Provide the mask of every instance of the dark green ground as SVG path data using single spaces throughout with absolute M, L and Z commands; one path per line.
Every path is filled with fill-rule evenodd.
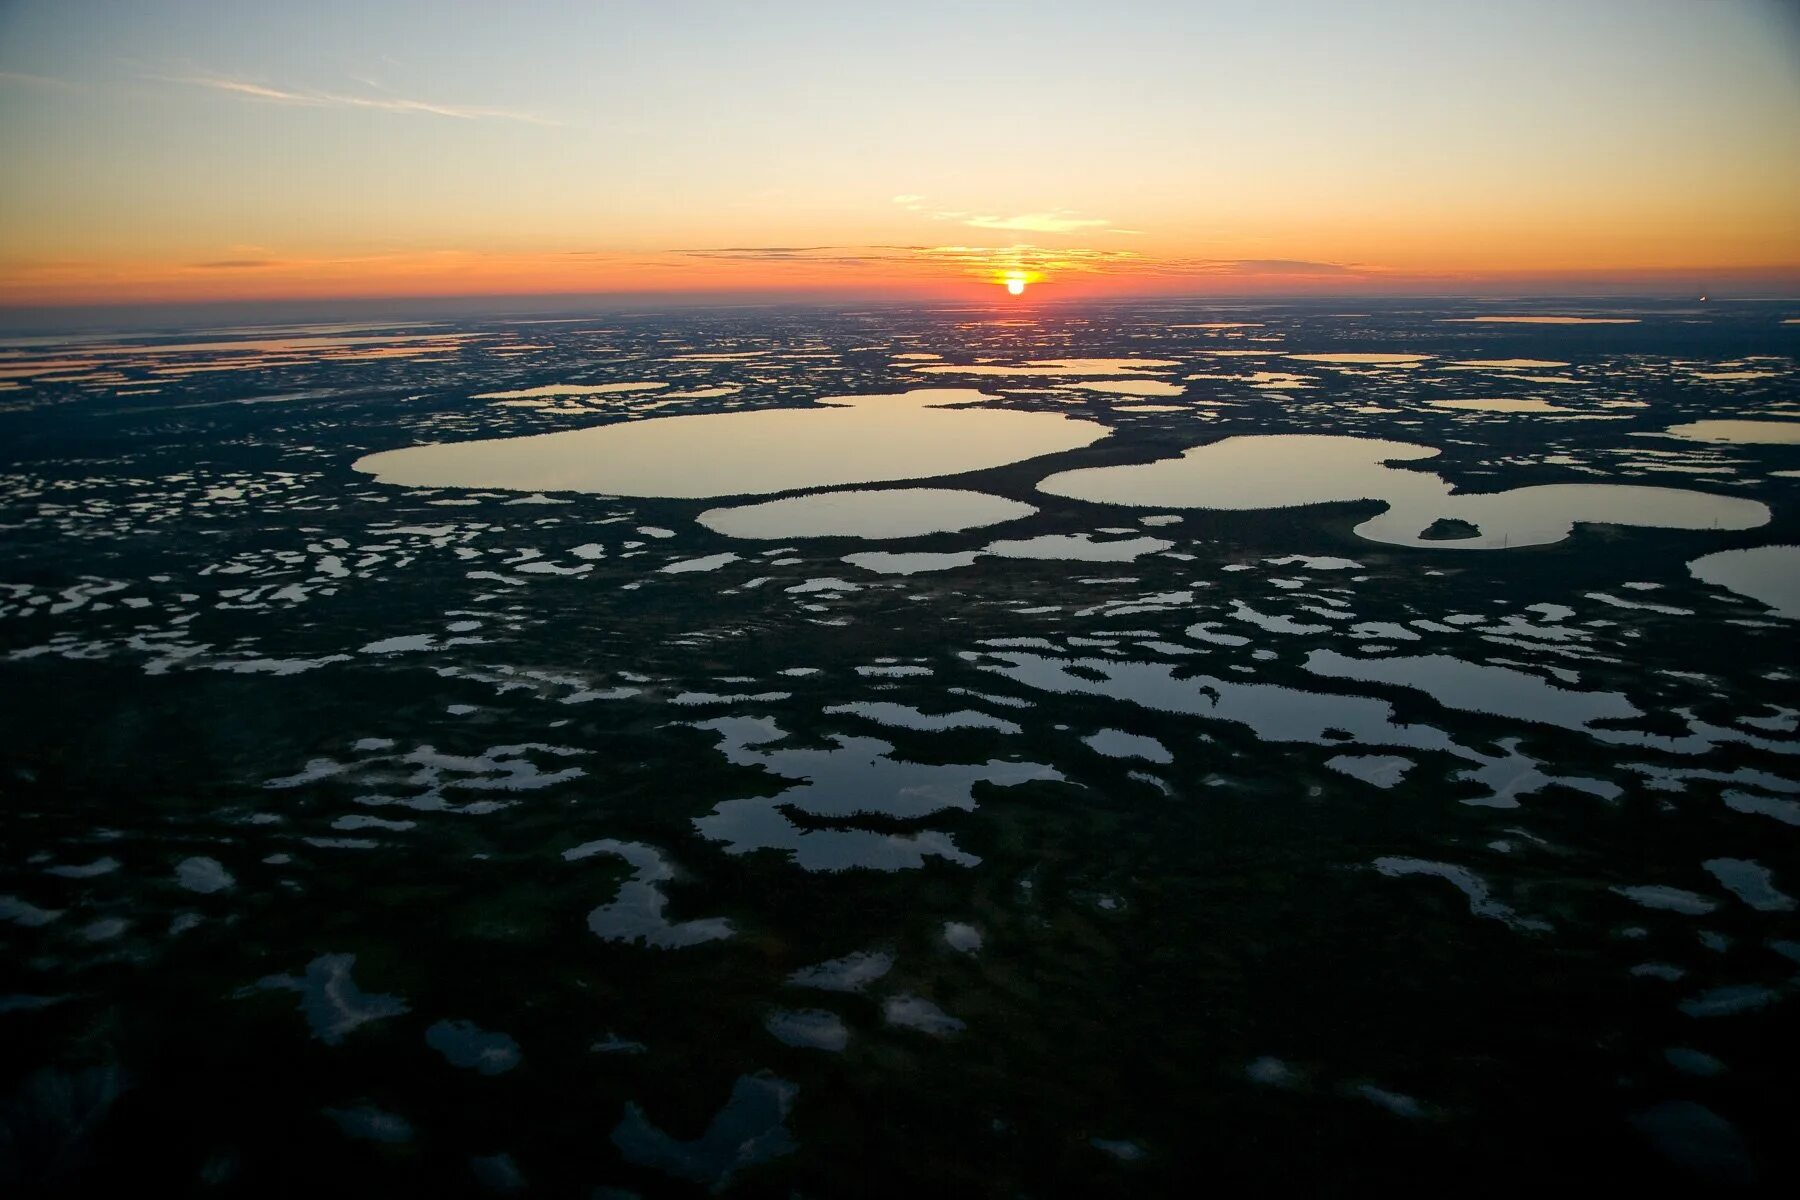
M 1701 863 L 1750 859 L 1800 893 L 1800 827 L 1726 805 L 1727 792 L 1793 803 L 1795 732 L 1746 723 L 1800 707 L 1793 622 L 1687 575 L 1686 562 L 1717 550 L 1800 541 L 1796 447 L 1718 446 L 1629 436 L 1704 417 L 1800 414 L 1795 328 L 1763 308 L 1646 311 L 1642 325 L 1524 329 L 1436 323 L 1458 309 L 1388 306 L 1346 318 L 1327 305 L 1243 313 L 1118 309 L 978 327 L 979 313 L 612 315 L 586 326 L 461 325 L 490 336 L 449 358 L 196 375 L 136 398 L 56 383 L 1 393 L 0 586 L 0 854 L 0 892 L 56 918 L 0 921 L 0 995 L 49 1001 L 0 1013 L 0 1183 L 22 1193 L 451 1194 L 483 1188 L 470 1159 L 506 1154 L 534 1194 L 703 1192 L 620 1152 L 612 1137 L 631 1105 L 679 1141 L 698 1139 L 743 1077 L 767 1071 L 793 1085 L 789 1153 L 739 1171 L 732 1195 L 1154 1195 L 1287 1184 L 1318 1194 L 1382 1187 L 1497 1195 L 1539 1181 L 1629 1189 L 1697 1178 L 1784 1192 L 1800 1181 L 1793 1141 L 1800 920 L 1737 899 Z M 1066 467 L 1150 461 L 1232 433 L 1356 433 L 1441 446 L 1429 467 L 1473 492 L 1552 482 L 1630 482 L 1753 497 L 1772 508 L 1770 525 L 1742 532 L 1584 528 L 1559 545 L 1491 553 L 1378 546 L 1350 531 L 1379 505 L 1207 514 L 1148 530 L 1184 554 L 1111 564 L 1000 560 L 944 573 L 878 577 L 839 561 L 866 543 L 800 542 L 782 567 L 693 523 L 714 503 L 571 497 L 571 504 L 442 506 L 351 471 L 360 454 L 422 442 L 573 427 L 599 420 L 491 406 L 471 393 L 550 382 L 743 382 L 739 394 L 666 412 L 737 409 L 916 384 L 889 356 L 909 349 L 969 359 L 1138 354 L 1223 372 L 1267 366 L 1316 374 L 1319 387 L 1291 394 L 1195 380 L 1178 413 L 1122 413 L 1098 395 L 1063 410 L 1117 426 L 1089 449 L 945 481 L 1037 504 L 1024 522 L 879 548 L 957 551 L 1006 538 L 1131 526 L 1146 512 L 1046 498 L 1035 481 Z M 946 833 L 980 865 L 808 873 L 774 850 L 731 856 L 693 826 L 725 800 L 780 794 L 798 781 L 727 761 L 705 722 L 725 715 L 772 718 L 792 749 L 876 737 L 907 763 L 1044 763 L 1064 778 L 973 790 L 976 807 L 915 818 L 787 814 L 804 828 Z M 1374 698 L 1484 757 L 1508 738 L 1546 774 L 1614 784 L 1616 799 L 1552 784 L 1495 809 L 1446 752 L 1263 740 L 1242 724 L 1142 706 L 1125 693 L 1051 694 L 995 674 L 990 639 L 1045 638 L 1048 657 L 1174 663 L 1181 674 Z M 1313 649 L 1357 650 L 1344 633 L 1272 634 L 1231 618 L 1233 601 L 1300 618 L 1323 597 L 1346 602 L 1357 622 L 1431 623 L 1392 651 L 1578 672 L 1577 690 L 1623 692 L 1643 714 L 1629 729 L 1701 739 L 1688 753 L 1621 745 L 1579 729 L 1450 709 L 1418 690 L 1326 679 L 1301 667 Z M 1565 387 L 1434 370 L 1361 374 L 1202 356 L 1219 338 L 1164 323 L 1256 319 L 1289 350 L 1410 350 L 1453 358 L 1541 357 L 1571 363 Z M 601 940 L 586 923 L 632 873 L 609 854 L 566 863 L 562 851 L 607 837 L 656 847 L 681 873 L 664 887 L 672 920 L 728 917 L 732 938 L 667 951 Z M 253 987 L 334 954 L 354 954 L 354 986 L 408 1005 L 329 1044 L 311 1035 L 296 991 Z M 479 766 L 444 769 L 443 803 L 507 802 L 476 813 L 405 807 L 433 791 L 400 756 L 419 749 L 583 772 L 547 788 L 489 791 Z M 1636 398 L 1624 421 L 1558 422 L 1424 410 L 1422 398 L 1540 394 L 1572 406 Z M 511 1035 L 523 1061 L 494 1076 L 452 1066 L 424 1037 L 446 1018 Z M 989 713 L 1022 728 L 921 733 L 822 710 L 856 700 Z M 866 949 L 891 953 L 894 969 L 859 995 L 788 987 L 794 970 Z M 1572 607 L 1575 657 L 1495 640 L 1495 624 L 1545 602 Z M 850 1030 L 841 1055 L 782 1045 L 763 1026 L 776 1009 L 834 1011 Z M 1482 916 L 1448 879 L 1374 870 L 1387 857 L 1464 867 L 1518 920 Z M 944 1039 L 883 1022 L 884 1000 L 926 997 L 967 1027 Z M 405 1118 L 410 1141 L 348 1138 L 324 1111 L 367 1105 Z M 1340 753 L 1401 754 L 1417 764 L 1386 791 L 1326 767 Z M 1172 763 L 1108 759 L 1079 740 L 1106 727 L 1158 739 Z M 1768 354 L 1776 379 L 1708 385 L 1679 367 Z M 581 577 L 509 572 L 524 548 L 561 563 L 589 542 L 609 548 Z M 1640 906 L 1610 888 L 1679 887 L 1714 904 L 1701 916 Z M 665 362 L 669 354 L 768 348 L 832 353 L 757 364 Z M 1710 1017 L 1680 1007 L 1725 986 L 1765 988 L 1761 1006 Z M 214 858 L 234 884 L 209 895 L 179 886 L 177 863 Z M 663 563 L 733 549 L 746 558 L 710 574 L 660 575 Z M 1080 611 L 1185 589 L 1194 599 L 1122 617 Z M 366 643 L 430 632 L 439 645 L 419 653 L 364 654 Z M 1354 558 L 1361 570 L 1324 572 L 1264 560 L 1292 554 Z M 356 766 L 300 786 L 268 788 L 318 758 Z M 1676 1069 L 1666 1050 L 1699 1049 L 1723 1064 L 1710 1078 Z M 95 579 L 127 585 L 57 614 L 64 590 Z M 686 693 L 788 693 L 782 699 L 680 705 Z M 944 944 L 946 921 L 980 929 L 976 955 Z M 1231 648 L 1186 635 L 1200 621 L 1251 639 Z M 784 588 L 832 575 L 862 591 L 795 594 Z M 1288 1065 L 1287 1083 L 1256 1082 L 1246 1072 L 1263 1057 Z M 1634 764 L 1700 773 L 1659 791 Z M 1595 602 L 1593 591 L 1685 610 L 1680 616 Z M 457 621 L 479 621 L 480 644 L 443 645 Z M 578 691 L 625 685 L 636 696 L 568 703 Z M 118 867 L 83 878 L 53 872 L 110 857 Z M 1652 471 L 1656 462 L 1733 468 L 1726 474 Z M 891 664 L 929 667 L 931 675 L 859 674 Z M 503 359 L 507 339 L 554 348 Z M 366 815 L 412 827 L 333 827 Z M 642 1053 L 594 1051 L 615 1033 Z M 1042 387 L 1008 402 L 1052 407 Z M 1392 1112 L 1361 1088 L 1411 1100 Z

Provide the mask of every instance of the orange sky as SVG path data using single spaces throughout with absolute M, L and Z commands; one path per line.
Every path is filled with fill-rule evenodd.
M 26 1 L 0 9 L 0 304 L 18 306 L 252 299 L 619 292 L 971 296 L 1021 273 L 1035 295 L 1522 291 L 1790 293 L 1800 289 L 1800 25 L 1777 4 L 1526 0 L 1504 8 L 1402 1 L 1349 7 L 1306 0 L 1252 6 L 1163 3 L 964 8 L 925 2 L 898 13 L 826 4 L 704 5 L 707 21 L 677 20 L 654 6 L 543 3 L 435 20 L 430 6 L 195 4 L 167 10 Z
M 926 256 L 864 265 L 806 261 L 810 256 L 713 260 L 672 255 L 635 257 L 507 254 L 449 250 L 327 259 L 260 259 L 216 267 L 144 260 L 33 265 L 8 272 L 6 302 L 25 305 L 596 293 L 840 293 L 859 296 L 890 294 L 897 299 L 991 297 L 1010 273 L 1005 253 L 993 255 L 996 267 L 947 266 Z M 1744 294 L 1793 294 L 1800 290 L 1800 267 L 1753 265 L 1691 267 L 1679 259 L 1663 267 L 1484 269 L 1413 271 L 1378 267 L 1339 269 L 1300 263 L 1221 262 L 1203 267 L 1148 261 L 1096 271 L 1027 271 L 1028 295 L 1036 298 L 1122 295 L 1469 294 L 1488 292 L 1531 294 L 1681 293 L 1730 290 Z

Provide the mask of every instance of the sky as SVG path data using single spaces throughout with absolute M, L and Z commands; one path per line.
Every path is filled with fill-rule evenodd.
M 1800 5 L 1791 0 L 1317 0 L 982 3 L 614 2 L 411 3 L 0 0 L 0 306 L 547 293 L 968 297 L 1023 283 L 1033 296 L 1374 293 L 1800 293 Z

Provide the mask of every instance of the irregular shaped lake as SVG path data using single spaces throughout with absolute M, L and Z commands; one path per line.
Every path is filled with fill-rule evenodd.
M 522 437 L 424 445 L 364 456 L 353 467 L 386 483 L 416 487 L 578 492 L 657 498 L 706 498 L 960 474 L 1086 446 L 1108 435 L 1105 426 L 1056 414 L 948 406 L 983 402 L 992 398 L 969 389 L 918 389 L 899 394 L 824 398 L 820 407 L 667 417 Z
M 1710 554 L 1688 562 L 1688 571 L 1695 578 L 1761 602 L 1783 617 L 1800 620 L 1800 545 L 1772 545 Z
M 1532 486 L 1504 492 L 1458 495 L 1436 474 L 1390 467 L 1386 463 L 1436 457 L 1436 448 L 1376 439 L 1328 435 L 1259 435 L 1235 437 L 1187 450 L 1180 458 L 1142 465 L 1083 469 L 1056 474 L 1038 484 L 1045 493 L 1098 503 L 1161 508 L 1264 509 L 1361 500 L 1383 501 L 1389 509 L 1355 528 L 1360 537 L 1391 544 L 1452 549 L 1495 549 L 1555 543 L 1569 536 L 1577 522 L 1685 529 L 1749 529 L 1769 522 L 1769 509 L 1757 501 L 1686 490 L 1623 485 L 1579 484 Z M 1439 521 L 1470 525 L 1477 531 L 1465 537 L 1427 537 Z
M 910 537 L 939 532 L 952 532 L 1019 519 L 1037 511 L 1029 504 L 967 490 L 914 488 L 907 489 L 851 490 L 786 498 L 753 505 L 709 510 L 698 515 L 699 523 L 721 534 L 740 538 L 777 540 L 800 537 L 849 536 L 875 540 Z
M 1755 444 L 1800 444 L 1800 421 L 1725 419 L 1707 419 L 1669 427 L 1661 436 L 1704 442 Z

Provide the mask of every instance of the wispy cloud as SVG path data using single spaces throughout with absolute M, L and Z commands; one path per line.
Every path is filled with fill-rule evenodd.
M 1392 272 L 1377 266 L 1311 260 L 1230 258 L 1167 258 L 1114 247 L 1044 246 L 1024 242 L 1008 245 L 882 245 L 742 246 L 670 251 L 683 257 L 772 264 L 877 267 L 905 275 L 941 275 L 947 272 L 990 280 L 1021 272 L 1034 280 L 1062 277 L 1132 276 L 1170 280 L 1287 279 L 1298 283 L 1311 279 L 1373 281 L 1388 278 Z
M 963 223 L 970 227 L 995 230 L 1038 233 L 1070 233 L 1109 226 L 1109 222 L 1104 219 L 1078 217 L 1064 210 L 1030 213 L 1007 217 L 982 215 L 972 216 Z
M 777 246 L 751 246 L 747 247 L 725 247 L 675 251 L 684 254 L 706 256 L 725 256 L 767 258 L 808 256 L 819 252 L 843 249 L 835 246 L 803 246 L 799 247 Z
M 1277 259 L 1204 259 L 1182 261 L 1169 264 L 1171 268 L 1182 273 L 1210 275 L 1347 275 L 1373 273 L 1375 268 L 1320 261 Z
M 951 220 L 967 218 L 970 214 L 964 211 L 936 208 L 928 205 L 926 196 L 908 193 L 892 196 L 892 203 L 906 210 L 937 220 Z
M 0 84 L 15 85 L 36 88 L 58 90 L 77 90 L 82 86 L 71 81 L 30 73 L 0 70 Z
M 775 246 L 729 247 L 673 251 L 686 257 L 770 263 L 851 266 L 878 266 L 912 273 L 937 274 L 946 269 L 987 279 L 1018 270 L 1037 278 L 1060 274 L 1095 274 L 1127 269 L 1143 260 L 1133 251 L 1097 248 L 1041 247 L 1024 243 L 1006 246 L 954 245 L 866 245 L 797 247 Z
M 857 266 L 901 262 L 911 259 L 921 248 L 898 246 L 825 246 L 798 247 L 770 246 L 727 247 L 677 250 L 671 252 L 685 257 L 736 261 L 846 265 Z
M 279 88 L 252 81 L 212 76 L 147 76 L 155 81 L 204 88 L 263 102 L 305 107 L 325 108 L 334 107 L 385 111 L 403 114 L 424 115 L 460 120 L 503 120 L 553 127 L 561 123 L 534 114 L 493 107 L 450 104 L 379 95 L 359 95 L 304 89 Z
M 1070 273 L 1090 274 L 1131 267 L 1141 262 L 1141 257 L 1133 251 L 1100 248 L 1044 247 L 1027 244 L 1015 244 L 1008 247 L 949 245 L 921 248 L 917 253 L 933 261 L 961 264 L 969 273 L 985 275 L 999 271 L 1020 270 L 1033 274 Z
M 1000 215 L 939 208 L 929 205 L 925 197 L 917 194 L 903 194 L 892 197 L 893 203 L 908 211 L 941 221 L 955 221 L 972 228 L 1018 233 L 1063 234 L 1097 231 L 1109 234 L 1134 235 L 1141 231 L 1111 227 L 1113 223 L 1104 218 L 1084 217 L 1066 209 L 1045 210 L 1012 215 Z

